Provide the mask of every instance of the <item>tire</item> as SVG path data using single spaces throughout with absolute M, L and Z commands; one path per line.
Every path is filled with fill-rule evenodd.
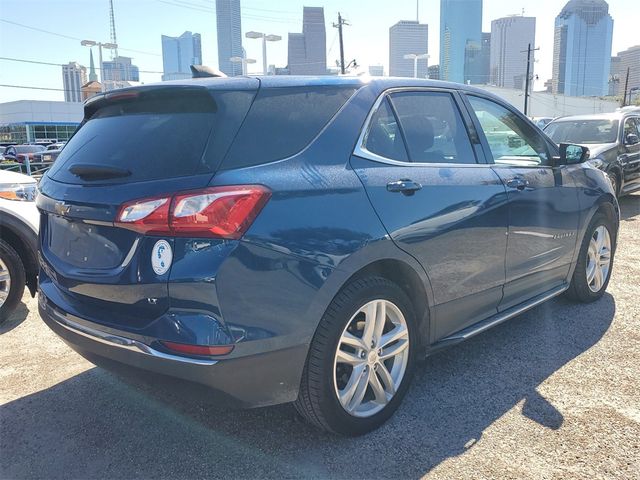
M 612 172 L 607 174 L 608 177 L 614 191 L 614 196 L 615 194 L 616 198 L 620 195 L 621 181 L 619 176 L 616 172 Z
M 590 223 L 587 229 L 581 245 L 577 262 L 567 295 L 574 300 L 584 303 L 589 303 L 600 299 L 604 294 L 609 283 L 613 266 L 615 251 L 615 228 L 609 219 L 605 216 L 601 214 L 596 214 Z M 589 282 L 590 248 L 592 239 L 596 233 L 594 233 L 602 227 L 606 228 L 608 232 L 610 241 L 609 256 L 609 264 L 606 274 L 602 275 L 602 280 L 599 285 L 594 281 Z
M 5 289 L 7 284 L 7 280 L 0 281 L 0 302 L 2 302 L 0 306 L 0 324 L 5 321 L 21 300 L 24 290 L 26 278 L 25 271 L 22 260 L 10 244 L 0 239 L 0 278 L 5 278 L 8 273 L 9 286 L 8 293 Z
M 371 276 L 353 281 L 345 286 L 329 305 L 313 338 L 303 372 L 299 395 L 294 405 L 299 413 L 315 426 L 333 433 L 350 436 L 362 435 L 381 426 L 397 409 L 409 386 L 415 367 L 418 342 L 418 330 L 411 302 L 402 289 L 394 283 L 382 277 Z M 366 350 L 343 341 L 350 333 L 349 342 L 356 338 L 358 345 L 364 346 L 366 318 L 378 318 L 383 304 L 385 309 L 382 336 L 376 333 L 373 327 L 371 339 L 380 338 L 379 344 L 388 346 L 384 348 L 372 347 Z M 357 383 L 352 400 L 356 405 L 359 385 L 364 384 L 364 397 L 358 407 L 348 412 L 349 402 L 344 407 L 339 398 L 340 392 L 352 391 L 348 387 Z M 337 359 L 338 348 L 343 356 L 348 349 L 349 361 L 356 359 L 359 363 L 351 365 Z M 389 341 L 392 336 L 399 337 L 404 331 L 402 327 L 406 327 L 406 337 L 396 341 Z M 365 307 L 376 314 L 368 315 L 360 311 Z M 351 381 L 361 375 L 364 383 Z M 395 394 L 386 386 L 394 384 L 395 378 Z M 385 360 L 392 351 L 402 352 Z M 348 393 L 342 393 L 343 402 L 348 397 Z M 395 332 L 385 338 L 384 334 Z

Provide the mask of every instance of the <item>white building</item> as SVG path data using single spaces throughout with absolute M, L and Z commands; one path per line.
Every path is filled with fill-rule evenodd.
M 519 89 L 524 88 L 526 74 L 527 50 L 529 44 L 535 49 L 535 33 L 536 21 L 535 17 L 509 16 L 491 21 L 490 71 L 490 83 L 499 87 Z M 533 69 L 533 53 L 532 51 L 531 65 Z
M 382 65 L 370 65 L 368 68 L 368 72 L 370 76 L 384 76 L 384 66 Z
M 12 102 L 0 103 L 0 141 L 20 143 L 42 141 L 63 141 L 68 139 L 74 132 L 83 118 L 83 103 L 79 102 L 45 101 L 21 100 Z
M 405 55 L 410 54 L 422 55 L 428 53 L 428 25 L 419 23 L 419 21 L 400 21 L 389 28 L 389 75 L 400 77 L 414 77 L 414 60 L 404 58 Z M 418 59 L 417 78 L 427 78 L 428 68 L 428 63 L 427 59 Z
M 65 102 L 82 102 L 81 86 L 87 83 L 87 77 L 86 68 L 76 62 L 69 62 L 69 64 L 62 66 L 63 84 Z

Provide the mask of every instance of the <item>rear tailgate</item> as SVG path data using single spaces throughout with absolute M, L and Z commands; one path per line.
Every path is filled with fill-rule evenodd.
M 71 313 L 115 328 L 134 329 L 143 328 L 169 308 L 168 287 L 169 270 L 158 273 L 152 266 L 151 258 L 154 245 L 161 239 L 173 245 L 173 238 L 141 234 L 114 224 L 120 206 L 135 199 L 205 187 L 218 167 L 253 100 L 258 82 L 248 80 L 244 88 L 226 91 L 196 86 L 163 86 L 119 91 L 86 104 L 83 124 L 66 146 L 51 169 L 42 180 L 37 204 L 41 212 L 40 242 L 42 271 L 41 288 L 50 299 Z

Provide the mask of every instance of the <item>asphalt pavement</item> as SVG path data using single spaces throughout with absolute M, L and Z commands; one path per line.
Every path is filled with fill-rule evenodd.
M 290 405 L 244 411 L 224 409 L 209 404 L 205 398 L 185 398 L 181 391 L 147 386 L 141 389 L 92 365 L 73 352 L 46 327 L 37 314 L 37 302 L 27 295 L 9 322 L 0 328 L 0 477 L 7 478 L 391 478 L 635 479 L 640 478 L 640 193 L 621 199 L 622 217 L 618 251 L 609 291 L 599 302 L 581 306 L 559 297 L 466 342 L 427 359 L 419 368 L 410 391 L 393 419 L 379 430 L 358 439 L 342 438 L 319 432 L 299 419 Z

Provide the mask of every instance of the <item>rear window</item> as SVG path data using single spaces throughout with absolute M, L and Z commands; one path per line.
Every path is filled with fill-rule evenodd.
M 16 149 L 16 153 L 20 154 L 29 153 L 34 153 L 42 151 L 46 150 L 45 149 L 45 147 L 37 145 L 28 145 L 26 146 L 16 146 L 15 149 Z
M 289 157 L 299 152 L 308 145 L 354 93 L 356 88 L 343 86 L 305 86 L 299 87 L 267 88 L 260 90 L 232 146 L 228 156 L 224 161 L 222 168 L 230 169 L 262 164 Z
M 169 178 L 213 172 L 221 160 L 250 105 L 255 91 L 221 92 L 214 94 L 204 88 L 180 89 L 173 88 L 143 91 L 104 101 L 96 107 L 89 104 L 86 121 L 65 146 L 49 174 L 53 179 L 68 183 L 87 183 L 91 180 L 82 180 L 68 171 L 75 164 L 107 165 L 131 171 L 131 176 L 112 179 L 107 183 L 144 181 Z

